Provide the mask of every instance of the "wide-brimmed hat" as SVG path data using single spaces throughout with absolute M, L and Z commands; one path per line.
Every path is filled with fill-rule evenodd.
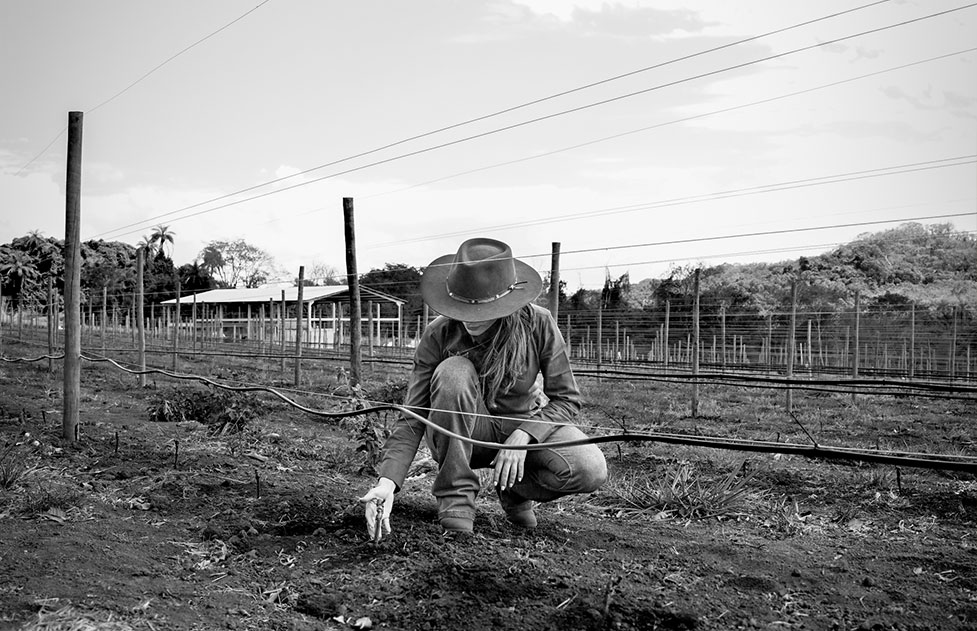
M 490 320 L 507 316 L 535 299 L 542 289 L 542 280 L 534 268 L 513 257 L 510 247 L 503 242 L 488 238 L 473 238 L 462 243 L 456 254 L 448 254 L 435 259 L 424 271 L 421 281 L 421 290 L 424 301 L 435 311 L 452 319 L 471 322 Z

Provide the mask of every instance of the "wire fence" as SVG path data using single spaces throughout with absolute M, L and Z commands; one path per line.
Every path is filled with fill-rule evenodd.
M 953 307 L 938 309 L 902 305 L 891 308 L 805 311 L 785 310 L 764 313 L 733 312 L 720 305 L 705 305 L 696 318 L 690 306 L 665 303 L 657 308 L 604 310 L 599 308 L 566 310 L 557 317 L 573 363 L 588 370 L 631 369 L 681 373 L 691 371 L 746 375 L 755 374 L 836 378 L 840 376 L 977 383 L 977 359 L 972 351 L 977 340 L 977 322 L 969 310 Z M 300 354 L 304 358 L 349 359 L 351 332 L 349 314 L 317 315 L 313 308 L 303 311 L 304 326 L 297 327 L 294 309 L 275 313 L 257 308 L 202 309 L 191 316 L 189 305 L 184 304 L 178 317 L 174 308 L 155 304 L 147 309 L 143 328 L 147 353 L 240 355 L 284 359 Z M 367 359 L 408 363 L 429 315 L 381 316 L 379 308 L 362 319 L 362 355 Z M 94 350 L 136 350 L 140 331 L 132 308 L 90 309 L 82 314 L 81 339 L 84 347 Z M 0 310 L 0 336 L 48 344 L 49 353 L 63 346 L 63 316 L 38 308 Z M 301 331 L 302 343 L 296 346 L 296 330 Z

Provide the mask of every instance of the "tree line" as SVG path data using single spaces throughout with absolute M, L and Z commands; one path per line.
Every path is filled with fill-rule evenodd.
M 726 264 L 699 267 L 700 303 L 713 313 L 722 311 L 735 327 L 736 317 L 765 317 L 783 313 L 790 303 L 792 287 L 797 284 L 798 309 L 811 312 L 835 312 L 853 309 L 853 294 L 860 293 L 863 310 L 905 309 L 910 305 L 934 315 L 954 313 L 972 322 L 977 308 L 977 244 L 973 235 L 954 231 L 950 224 L 924 225 L 908 223 L 886 231 L 865 234 L 822 255 L 774 263 Z M 176 266 L 171 257 L 176 234 L 161 224 L 135 246 L 117 241 L 91 240 L 82 243 L 82 298 L 100 301 L 104 287 L 111 301 L 110 307 L 127 307 L 135 291 L 135 259 L 141 250 L 145 256 L 145 293 L 150 304 L 174 298 L 178 281 L 183 295 L 215 288 L 256 287 L 273 280 L 289 279 L 297 284 L 294 274 L 280 268 L 269 253 L 240 239 L 211 241 L 191 262 Z M 608 275 L 602 288 L 580 288 L 568 296 L 565 283 L 561 281 L 559 313 L 582 323 L 592 320 L 597 310 L 625 315 L 636 325 L 657 326 L 666 304 L 676 313 L 690 313 L 694 294 L 691 286 L 696 265 L 674 266 L 665 277 L 632 282 L 628 273 L 615 278 Z M 34 232 L 0 245 L 0 287 L 7 308 L 43 308 L 47 299 L 46 278 L 51 277 L 59 294 L 63 291 L 63 241 Z M 360 283 L 406 301 L 405 315 L 414 318 L 423 312 L 418 288 L 423 269 L 400 263 L 388 263 L 361 276 Z M 345 284 L 346 278 L 327 265 L 312 265 L 306 284 Z M 545 287 L 539 303 L 545 305 L 548 292 Z

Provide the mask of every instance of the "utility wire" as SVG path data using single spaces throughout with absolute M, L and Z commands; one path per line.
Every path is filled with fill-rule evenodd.
M 550 156 L 652 130 L 769 103 L 853 82 L 859 80 L 975 51 L 977 48 L 970 48 L 861 75 L 781 95 L 730 107 L 647 126 L 536 154 L 459 172 L 392 190 L 365 196 L 364 200 L 402 192 L 452 179 Z
M 258 5 L 221 27 L 179 51 L 157 65 L 124 88 L 87 111 L 90 114 L 118 98 L 143 81 L 169 63 L 200 44 L 223 31 L 249 15 L 272 0 L 263 0 Z M 34 162 L 39 158 L 68 130 L 65 126 L 53 140 L 46 145 L 40 152 L 18 170 L 15 175 L 19 175 Z
M 405 138 L 365 151 L 306 169 L 302 171 L 210 199 L 172 212 L 179 212 L 279 183 L 358 158 L 363 157 L 413 141 L 509 113 L 594 87 L 708 54 L 774 35 L 884 3 L 891 0 L 880 0 L 868 4 L 792 25 L 740 40 L 634 70 L 509 107 Z M 130 227 L 138 224 L 131 224 L 120 229 Z
M 851 39 L 934 18 L 976 6 L 977 2 L 970 4 L 841 37 L 780 53 L 680 79 L 534 118 L 383 159 L 249 197 L 224 204 L 171 220 L 175 221 L 190 218 L 239 204 L 291 190 L 329 179 L 474 140 L 568 114 L 577 112 L 699 79 L 746 67 L 801 52 L 826 46 Z M 131 234 L 143 228 L 122 232 L 128 228 L 142 225 L 214 202 L 281 181 L 275 180 L 174 210 L 98 234 L 94 238 L 120 232 L 119 236 Z M 315 170 L 343 162 L 351 158 L 345 158 L 310 170 Z
M 819 176 L 804 179 L 783 181 L 775 183 L 669 199 L 554 216 L 538 219 L 440 234 L 371 245 L 372 248 L 406 244 L 479 233 L 532 226 L 661 208 L 749 195 L 773 192 L 826 184 L 842 183 L 849 181 L 957 166 L 973 163 L 977 160 L 977 154 L 973 154 L 942 159 Z

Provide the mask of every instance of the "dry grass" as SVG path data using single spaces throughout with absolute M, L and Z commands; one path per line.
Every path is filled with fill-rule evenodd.
M 699 473 L 691 462 L 684 461 L 662 472 L 633 472 L 618 476 L 613 476 L 592 501 L 622 517 L 652 517 L 658 519 L 677 517 L 688 519 L 702 519 L 743 514 L 749 507 L 749 500 L 754 499 L 763 492 L 751 489 L 750 483 L 757 472 L 745 472 L 742 463 L 735 467 L 725 476 L 711 479 Z
M 58 607 L 59 599 L 55 598 L 36 601 L 40 608 L 36 619 L 28 622 L 22 627 L 22 631 L 131 631 L 136 628 L 126 621 L 114 619 L 114 615 L 110 613 L 102 620 L 97 619 L 94 615 L 84 612 L 69 604 Z

